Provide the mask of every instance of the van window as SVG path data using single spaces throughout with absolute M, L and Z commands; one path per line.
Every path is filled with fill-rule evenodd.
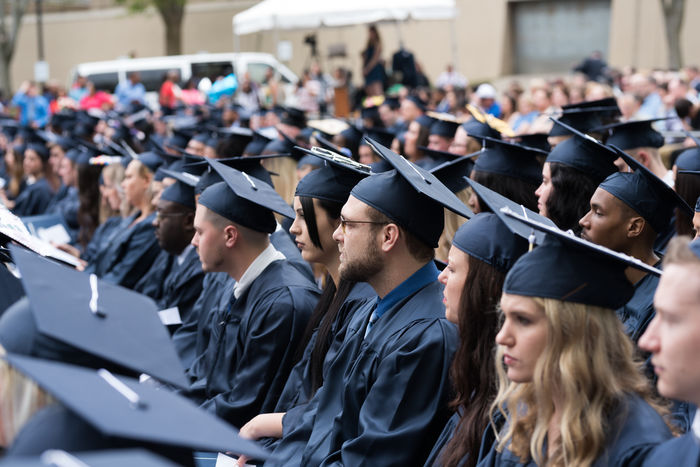
M 192 63 L 191 74 L 192 78 L 198 81 L 205 77 L 209 78 L 213 83 L 218 76 L 224 76 L 231 72 L 233 68 L 231 61 L 222 61 L 218 62 L 208 62 Z
M 174 68 L 165 68 L 161 69 L 157 69 L 139 70 L 140 78 L 147 92 L 158 92 L 161 86 L 168 71 L 172 70 Z M 129 73 L 127 71 L 127 76 Z
M 119 80 L 117 72 L 107 72 L 105 73 L 99 73 L 87 74 L 86 78 L 90 81 L 94 83 L 96 90 L 100 90 L 105 91 L 110 93 L 114 92 Z
M 258 83 L 262 83 L 268 68 L 272 68 L 270 64 L 258 62 L 249 62 L 247 65 L 247 71 L 250 77 L 251 81 Z

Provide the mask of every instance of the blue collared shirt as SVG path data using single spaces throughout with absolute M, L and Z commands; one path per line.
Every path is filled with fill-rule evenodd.
M 432 260 L 422 267 L 381 299 L 378 296 L 376 300 L 377 305 L 373 313 L 376 317 L 372 322 L 376 322 L 383 314 L 394 306 L 399 302 L 422 288 L 428 284 L 437 280 L 439 271 Z

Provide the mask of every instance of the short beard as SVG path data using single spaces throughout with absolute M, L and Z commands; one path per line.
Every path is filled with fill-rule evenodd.
M 356 282 L 366 282 L 379 273 L 383 267 L 383 263 L 379 249 L 375 243 L 370 242 L 361 257 L 355 259 L 350 261 L 341 262 L 339 269 L 339 275 L 341 280 Z

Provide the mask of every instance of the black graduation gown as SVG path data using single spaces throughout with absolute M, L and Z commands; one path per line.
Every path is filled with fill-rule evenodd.
M 450 390 L 449 369 L 458 341 L 456 328 L 444 318 L 444 306 L 442 302 L 442 285 L 434 280 L 386 311 L 375 323 L 368 337 L 364 336 L 370 316 L 376 305 L 374 301 L 369 302 L 354 313 L 341 348 L 328 370 L 324 383 L 309 403 L 297 426 L 286 433 L 274 451 L 277 461 L 268 461 L 265 465 L 416 465 L 424 462 L 449 415 L 446 405 Z
M 210 339 L 206 354 L 209 370 L 203 392 L 206 400 L 201 406 L 239 428 L 255 415 L 273 410 L 292 367 L 294 354 L 318 298 L 318 288 L 286 260 L 277 260 L 268 265 L 238 299 L 232 298 L 230 307 L 212 323 Z M 200 386 L 194 383 L 194 397 L 198 396 Z
M 174 260 L 173 256 L 162 249 L 146 274 L 142 276 L 138 282 L 134 285 L 133 290 L 148 296 L 157 301 L 162 297 L 163 293 L 164 278 L 169 274 Z
M 653 297 L 659 282 L 659 277 L 652 274 L 647 274 L 634 285 L 634 294 L 630 300 L 622 307 L 615 311 L 625 327 L 625 331 L 635 344 L 641 336 L 653 318 L 655 313 L 653 305 Z M 660 267 L 660 263 L 656 263 L 655 267 Z
M 192 310 L 197 299 L 202 291 L 202 286 L 204 275 L 197 251 L 194 247 L 189 247 L 182 264 L 178 264 L 177 258 L 174 258 L 169 272 L 163 281 L 163 285 L 161 297 L 157 301 L 158 307 L 162 310 L 174 307 L 178 308 L 180 316 L 183 321 L 187 319 Z
M 0 317 L 4 312 L 4 311 L 12 305 L 24 295 L 24 290 L 20 279 L 13 275 L 8 269 L 5 263 L 0 262 Z
M 205 379 L 208 372 L 205 355 L 210 336 L 211 320 L 225 311 L 228 306 L 235 281 L 227 274 L 223 272 L 213 272 L 204 274 L 201 292 L 188 316 L 183 320 L 183 324 L 175 331 L 172 337 L 176 349 L 180 357 L 187 374 L 193 382 Z
M 642 465 L 645 467 L 654 467 L 666 465 L 677 467 L 695 467 L 700 466 L 700 443 L 695 437 L 694 433 L 690 432 L 680 437 L 663 442 L 654 448 L 647 456 Z
M 78 218 L 78 211 L 80 204 L 78 193 L 78 189 L 75 187 L 62 185 L 56 194 L 51 200 L 45 212 L 47 214 L 60 214 L 68 227 L 70 236 L 74 241 L 77 237 L 77 233 L 79 229 Z
M 130 225 L 140 214 L 138 212 L 123 220 L 119 228 L 115 229 L 105 249 L 98 252 L 93 262 L 89 263 L 86 272 L 96 274 L 104 280 L 125 287 L 132 288 L 148 270 L 161 250 L 154 233 L 153 221 L 156 214 L 151 214 L 136 224 Z
M 27 186 L 17 197 L 15 206 L 12 211 L 16 215 L 20 217 L 39 215 L 45 212 L 54 194 L 46 178 L 42 177 L 32 184 Z
M 671 438 L 671 434 L 662 417 L 647 403 L 636 395 L 630 395 L 625 400 L 625 407 L 617 409 L 610 424 L 613 428 L 607 436 L 608 441 L 604 451 L 593 464 L 594 467 L 621 466 L 632 467 L 641 465 L 645 458 L 655 446 Z M 537 465 L 531 459 L 524 463 L 508 449 L 500 453 L 495 449 L 498 443 L 494 443 L 483 459 L 479 462 L 478 467 L 488 467 L 505 466 L 512 467 L 521 466 L 534 467 Z M 655 465 L 670 465 L 664 463 Z
M 443 429 L 423 466 L 425 467 L 441 466 L 440 458 L 445 447 L 452 438 L 461 418 L 461 413 L 455 412 L 446 423 Z
M 81 259 L 82 259 L 89 263 L 93 261 L 99 251 L 105 250 L 109 244 L 109 241 L 114 233 L 115 229 L 118 229 L 122 225 L 123 218 L 119 216 L 114 216 L 107 219 L 97 227 L 85 249 L 81 255 Z
M 105 436 L 88 423 L 71 411 L 60 404 L 52 404 L 38 411 L 25 425 L 20 431 L 6 453 L 5 458 L 8 459 L 40 455 L 45 451 L 51 449 L 58 449 L 71 452 L 79 452 L 136 447 L 145 448 L 171 459 L 180 465 L 195 466 L 192 451 L 172 446 L 163 446 L 121 438 Z

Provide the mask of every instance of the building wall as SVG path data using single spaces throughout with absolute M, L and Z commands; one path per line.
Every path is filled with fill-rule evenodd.
M 495 78 L 512 72 L 511 22 L 509 4 L 515 0 L 456 0 L 459 15 L 455 21 L 431 21 L 379 25 L 386 61 L 398 49 L 400 36 L 405 47 L 414 52 L 431 80 L 435 80 L 447 63 L 454 61 L 453 38 L 456 39 L 458 69 L 473 82 Z M 86 11 L 44 14 L 45 57 L 50 66 L 51 76 L 67 83 L 70 69 L 79 62 L 111 59 L 132 54 L 143 57 L 161 55 L 164 50 L 164 27 L 156 11 L 130 15 L 122 8 L 103 8 Z M 609 61 L 614 66 L 634 65 L 640 68 L 667 67 L 666 43 L 659 0 L 611 0 L 611 13 Z M 191 1 L 188 6 L 183 29 L 183 53 L 233 51 L 232 16 L 257 3 L 253 0 Z M 367 37 L 365 26 L 317 30 L 319 49 L 325 70 L 340 65 L 350 68 L 358 82 L 361 63 L 360 54 Z M 240 50 L 275 52 L 275 40 L 290 40 L 293 46 L 293 57 L 287 64 L 298 74 L 309 62 L 309 48 L 303 44 L 303 37 L 313 31 L 267 32 L 241 36 Z M 37 59 L 36 22 L 34 15 L 25 15 L 12 67 L 13 84 L 16 88 L 22 80 L 33 77 L 33 66 Z M 700 18 L 700 0 L 686 0 L 685 25 L 681 36 L 685 63 L 700 64 L 700 47 L 693 46 L 700 42 L 700 28 L 692 27 L 692 19 Z M 328 45 L 342 43 L 346 44 L 347 58 L 327 59 Z

